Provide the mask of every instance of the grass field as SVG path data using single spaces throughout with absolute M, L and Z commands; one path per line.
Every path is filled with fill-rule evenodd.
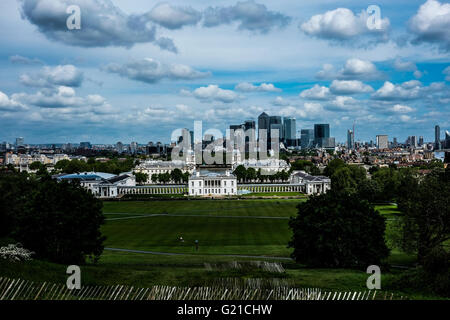
M 107 238 L 104 247 L 175 253 L 180 253 L 184 255 L 162 255 L 105 250 L 98 264 L 88 264 L 82 267 L 82 275 L 83 283 L 89 285 L 103 285 L 124 284 L 142 287 L 156 285 L 201 286 L 210 285 L 225 279 L 237 279 L 244 282 L 251 278 L 264 279 L 281 279 L 296 287 L 315 287 L 327 290 L 365 290 L 367 275 L 364 270 L 336 269 L 313 269 L 307 268 L 287 259 L 292 249 L 287 248 L 291 233 L 288 227 L 288 218 L 296 214 L 296 205 L 305 199 L 286 199 L 249 200 L 234 200 L 119 201 L 104 203 L 104 212 L 107 220 L 101 230 Z M 13 264 L 0 260 L 0 276 L 15 277 L 38 281 L 66 282 L 65 266 L 37 260 L 12 265 Z M 286 270 L 283 274 L 269 272 L 258 269 L 235 270 L 228 268 L 210 271 L 205 268 L 205 263 L 216 265 L 239 261 L 260 260 L 281 262 Z M 415 291 L 400 290 L 394 284 L 402 269 L 392 269 L 382 273 L 382 285 L 384 289 L 413 298 L 435 298 L 434 296 Z M 414 264 L 414 257 L 394 249 L 388 261 L 393 264 L 406 265 Z M 378 205 L 377 209 L 389 219 L 398 214 L 395 205 Z M 199 240 L 199 250 L 195 251 L 194 240 Z M 184 242 L 179 241 L 180 236 L 184 237 Z M 253 258 L 247 256 L 265 256 Z

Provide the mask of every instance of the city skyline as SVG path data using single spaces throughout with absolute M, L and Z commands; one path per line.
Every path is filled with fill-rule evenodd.
M 296 135 L 300 138 L 301 130 L 314 128 L 314 124 L 329 123 L 335 142 L 346 143 L 348 130 L 355 124 L 355 141 L 370 141 L 383 134 L 402 142 L 409 136 L 422 136 L 425 142 L 434 142 L 434 125 L 439 124 L 442 133 L 450 128 L 450 73 L 449 44 L 450 4 L 440 1 L 377 1 L 381 15 L 380 29 L 372 30 L 366 24 L 370 2 L 350 1 L 344 6 L 334 1 L 317 4 L 301 4 L 294 0 L 275 3 L 268 1 L 216 1 L 213 8 L 209 2 L 197 0 L 162 2 L 112 0 L 101 6 L 99 1 L 91 1 L 89 5 L 79 0 L 5 0 L 0 3 L 0 36 L 3 41 L 0 51 L 0 113 L 1 141 L 14 142 L 17 137 L 24 137 L 29 144 L 60 143 L 88 141 L 94 144 L 114 144 L 118 141 L 156 141 L 169 142 L 172 131 L 177 128 L 192 128 L 194 120 L 202 120 L 205 128 L 215 128 L 224 132 L 229 126 L 250 119 L 256 121 L 260 113 L 296 119 Z M 81 11 L 81 30 L 66 30 L 67 4 L 79 4 Z M 115 27 L 109 28 L 99 17 L 108 14 Z M 9 32 L 12 26 L 22 35 L 20 40 Z M 328 25 L 323 16 L 332 17 L 333 25 Z M 350 29 L 343 20 L 353 22 Z

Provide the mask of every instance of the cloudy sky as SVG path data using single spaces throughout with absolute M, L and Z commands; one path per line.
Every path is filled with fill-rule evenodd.
M 231 0 L 227 1 L 181 0 L 165 2 L 137 0 L 0 0 L 0 140 L 12 141 L 19 136 L 25 137 L 26 143 L 57 143 L 87 141 L 94 143 L 169 141 L 173 130 L 177 128 L 193 128 L 194 120 L 203 120 L 203 129 L 218 129 L 223 131 L 230 125 L 256 118 L 263 110 L 270 115 L 292 116 L 297 119 L 297 129 L 312 128 L 314 123 L 330 123 L 332 136 L 345 142 L 346 132 L 356 122 L 356 139 L 363 141 L 375 140 L 375 134 L 387 134 L 402 141 L 409 135 L 423 136 L 428 141 L 434 140 L 434 124 L 440 124 L 442 129 L 450 129 L 450 2 L 434 0 L 364 1 Z M 66 9 L 71 5 L 79 5 L 82 29 L 67 29 L 69 14 Z M 376 19 L 374 11 L 367 10 L 370 5 L 378 5 L 380 16 Z

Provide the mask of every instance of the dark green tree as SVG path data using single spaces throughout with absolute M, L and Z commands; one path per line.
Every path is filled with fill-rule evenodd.
M 247 169 L 242 165 L 239 165 L 234 171 L 233 173 L 236 175 L 238 181 L 245 181 L 247 173 Z
M 77 183 L 57 182 L 51 179 L 41 179 L 28 194 L 28 198 L 24 203 L 21 212 L 17 214 L 17 221 L 15 229 L 12 234 L 14 239 L 22 243 L 26 249 L 27 248 L 35 252 L 37 257 L 54 262 L 68 264 L 83 264 L 87 256 L 96 262 L 103 250 L 104 237 L 101 235 L 100 228 L 104 221 L 102 210 L 102 202 L 96 198 Z
M 180 183 L 183 179 L 183 174 L 181 170 L 177 168 L 176 168 L 170 173 L 171 177 L 171 180 L 175 182 L 176 183 Z
M 290 220 L 289 225 L 294 233 L 288 247 L 295 248 L 291 256 L 299 263 L 317 267 L 358 267 L 365 268 L 369 265 L 379 264 L 388 256 L 389 252 L 384 240 L 385 220 L 367 201 L 359 199 L 353 195 L 330 192 L 323 195 L 311 197 L 309 200 L 298 205 L 298 215 Z
M 324 175 L 330 177 L 331 177 L 336 170 L 341 167 L 345 167 L 346 165 L 344 161 L 338 158 L 331 160 L 324 170 Z
M 413 252 L 417 252 L 419 263 L 424 264 L 427 256 L 434 248 L 442 248 L 445 242 L 450 240 L 450 170 L 435 169 L 433 172 L 421 179 L 416 178 L 412 175 L 405 175 L 400 187 L 402 191 L 399 196 L 398 203 L 399 210 L 403 213 L 402 224 L 402 238 L 401 242 L 403 249 Z
M 133 172 L 134 175 L 136 179 L 136 182 L 140 185 L 141 185 L 147 182 L 148 178 L 148 174 L 147 173 L 139 172 Z

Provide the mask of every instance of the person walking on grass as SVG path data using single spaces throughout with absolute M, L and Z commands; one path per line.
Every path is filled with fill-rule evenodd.
M 198 251 L 199 243 L 199 241 L 197 240 L 195 240 L 195 245 L 196 251 Z

